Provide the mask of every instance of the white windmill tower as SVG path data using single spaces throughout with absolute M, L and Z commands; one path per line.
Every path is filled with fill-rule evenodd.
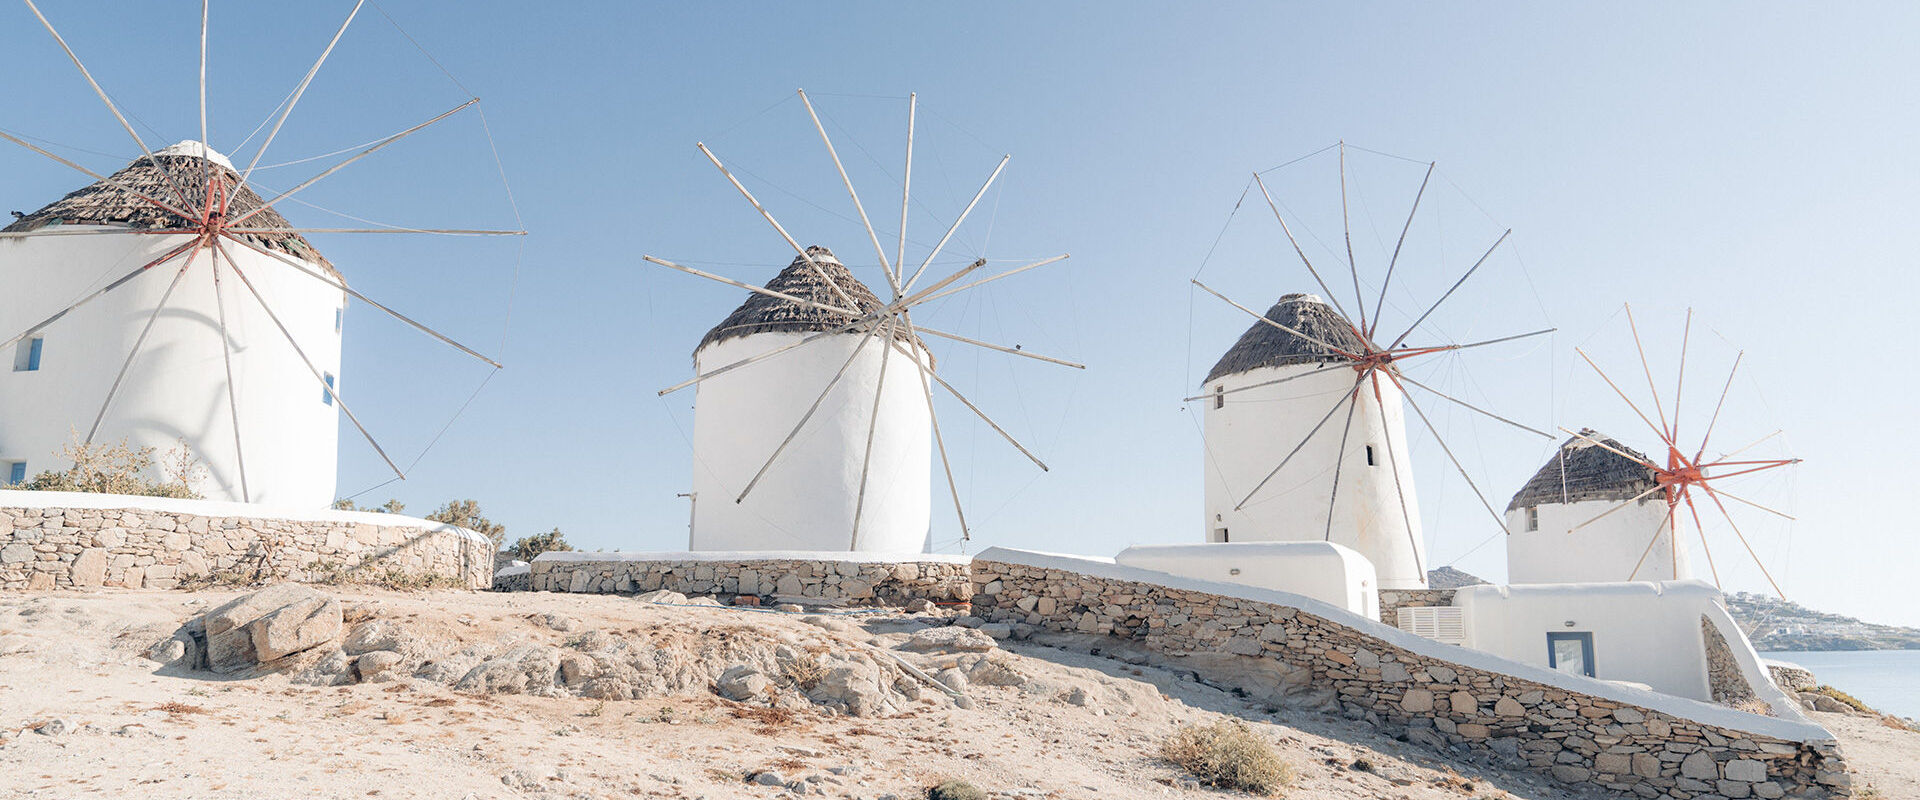
M 837 333 L 846 317 L 756 292 L 702 339 L 694 354 L 696 371 L 703 373 L 766 354 L 814 334 L 830 334 L 813 346 L 699 383 L 692 444 L 701 461 L 694 473 L 694 550 L 762 550 L 777 542 L 787 549 L 814 551 L 849 550 L 916 552 L 922 550 L 930 522 L 931 415 L 921 391 L 919 369 L 934 366 L 920 341 L 898 328 L 886 334 L 904 349 L 891 352 L 873 336 L 852 332 Z M 864 314 L 885 306 L 824 247 L 810 247 L 764 287 L 829 306 L 849 299 Z M 788 444 L 777 470 L 766 464 L 766 444 L 780 441 L 810 413 L 813 418 L 803 433 Z M 751 503 L 725 502 L 752 485 Z M 817 395 L 816 405 L 803 408 L 794 399 Z
M 1778 596 L 1785 595 L 1732 515 L 1728 501 L 1791 520 L 1792 516 L 1728 491 L 1728 480 L 1799 464 L 1798 458 L 1756 458 L 1739 456 L 1782 433 L 1778 430 L 1741 447 L 1712 456 L 1707 455 L 1744 352 L 1737 354 L 1696 446 L 1682 447 L 1683 398 L 1693 311 L 1687 310 L 1670 409 L 1658 390 L 1630 307 L 1623 305 L 1655 413 L 1651 417 L 1579 347 L 1575 350 L 1603 381 L 1654 433 L 1665 449 L 1660 461 L 1592 432 L 1563 430 L 1574 438 L 1560 450 L 1572 473 L 1583 454 L 1590 463 L 1605 463 L 1615 475 L 1632 474 L 1632 483 L 1617 480 L 1602 503 L 1567 492 L 1559 509 L 1551 502 L 1559 470 L 1553 462 L 1541 471 L 1550 483 L 1539 502 L 1509 510 L 1520 515 L 1509 528 L 1509 571 L 1537 582 L 1612 582 L 1690 577 L 1680 528 L 1691 521 L 1716 587 L 1722 579 L 1708 542 L 1702 506 L 1710 519 L 1715 509 Z M 1516 504 L 1531 496 L 1524 488 Z
M 1651 496 L 1660 483 L 1644 454 L 1591 429 L 1583 429 L 1561 444 L 1554 456 L 1516 493 L 1506 508 L 1509 535 L 1506 539 L 1509 584 L 1617 582 L 1632 574 L 1639 580 L 1665 581 L 1691 577 L 1686 546 L 1672 537 L 1656 537 L 1644 564 L 1636 569 L 1650 532 L 1665 528 L 1669 509 L 1663 499 Z M 1615 511 L 1571 536 L 1568 531 L 1611 510 Z
M 650 262 L 750 291 L 754 295 L 704 337 L 695 352 L 696 377 L 660 392 L 664 395 L 696 384 L 692 550 L 781 550 L 916 553 L 925 551 L 929 528 L 931 454 L 938 453 L 964 538 L 971 538 L 935 410 L 934 387 L 941 387 L 1043 470 L 1047 466 L 940 375 L 924 341 L 931 336 L 1078 369 L 1078 364 L 927 327 L 912 320 L 912 310 L 927 303 L 1066 258 L 1049 258 L 956 286 L 988 264 L 983 258 L 922 287 L 919 281 L 1008 162 L 1006 157 L 915 269 L 906 264 L 906 223 L 911 187 L 913 128 L 917 98 L 909 96 L 906 167 L 901 189 L 901 219 L 896 247 L 890 258 L 805 91 L 801 98 L 860 217 L 888 283 L 884 297 L 866 287 L 825 247 L 800 245 L 702 143 L 699 148 L 797 254 L 790 264 L 763 288 L 647 255 Z
M 348 298 L 357 299 L 498 368 L 498 363 L 350 288 L 345 278 L 304 236 L 315 233 L 414 233 L 517 236 L 521 231 L 454 231 L 411 228 L 297 228 L 278 211 L 283 202 L 363 158 L 478 102 L 477 98 L 377 142 L 290 189 L 264 197 L 250 177 L 360 8 L 358 4 L 287 101 L 244 170 L 197 140 L 153 152 L 43 14 L 28 0 L 32 10 L 143 153 L 125 168 L 104 176 L 3 131 L 5 139 L 90 176 L 95 182 L 20 218 L 0 232 L 0 328 L 0 351 L 13 355 L 12 369 L 0 371 L 0 483 L 15 483 L 30 472 L 66 466 L 49 462 L 74 431 L 88 443 L 116 439 L 164 450 L 183 440 L 208 471 L 200 493 L 211 499 L 322 509 L 335 499 L 338 412 L 345 414 L 398 476 L 405 477 L 341 398 L 341 339 Z M 202 4 L 200 77 L 201 140 L 206 139 L 206 3 Z
M 1391 341 L 1378 337 L 1389 284 L 1434 168 L 1429 163 L 1369 312 L 1347 228 L 1346 255 L 1356 305 L 1349 310 L 1324 280 L 1301 246 L 1259 172 L 1252 179 L 1322 295 L 1287 294 L 1263 315 L 1194 279 L 1194 284 L 1257 320 L 1208 373 L 1203 393 L 1184 400 L 1205 402 L 1205 522 L 1208 542 L 1329 541 L 1356 550 L 1373 564 L 1381 590 L 1426 588 L 1428 568 L 1402 408 L 1411 408 L 1498 525 L 1503 523 L 1409 390 L 1415 388 L 1520 429 L 1551 439 L 1547 434 L 1428 387 L 1401 371 L 1401 362 L 1419 356 L 1470 349 L 1550 333 L 1551 329 L 1463 344 L 1417 346 L 1405 344 L 1435 310 L 1471 277 L 1511 233 L 1504 232 L 1459 279 Z M 1339 144 L 1342 226 L 1347 226 L 1346 145 Z

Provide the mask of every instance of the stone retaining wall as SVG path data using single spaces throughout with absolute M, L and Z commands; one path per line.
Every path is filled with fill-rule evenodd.
M 1848 778 L 1837 744 L 1830 739 L 1800 741 L 1705 723 L 1640 706 L 1414 652 L 1378 636 L 1357 628 L 1373 626 L 1355 617 L 1356 627 L 1282 604 L 996 560 L 991 551 L 973 563 L 975 614 L 998 621 L 1020 621 L 1050 629 L 1130 638 L 1168 655 L 1209 657 L 1224 653 L 1273 661 L 1273 671 L 1292 684 L 1288 691 L 1318 692 L 1353 716 L 1407 734 L 1409 740 L 1437 748 L 1464 747 L 1516 767 L 1531 767 L 1567 784 L 1581 784 L 1645 798 L 1849 797 Z M 1783 725 L 1771 718 L 1751 717 L 1762 730 L 1819 730 L 1811 725 Z M 1708 706 L 1700 717 L 1744 719 L 1751 716 Z M 1461 660 L 1485 660 L 1468 650 Z
M 460 528 L 407 517 L 347 512 L 318 512 L 308 515 L 258 516 L 242 504 L 43 492 L 0 491 L 0 589 L 29 590 L 106 587 L 167 589 L 195 580 L 247 583 L 342 580 L 442 581 L 470 588 L 489 588 L 492 576 L 491 542 Z
M 1398 609 L 1409 607 L 1422 607 L 1451 606 L 1458 589 L 1420 589 L 1418 590 L 1383 590 L 1379 591 L 1380 621 L 1391 627 L 1398 627 Z
M 847 553 L 782 554 L 759 557 L 743 554 L 696 557 L 688 553 L 547 553 L 531 563 L 532 590 L 584 593 L 634 593 L 665 589 L 687 594 L 752 595 L 767 598 L 815 599 L 857 605 L 899 605 L 920 597 L 935 602 L 965 601 L 974 593 L 967 561 L 959 560 L 846 560 Z

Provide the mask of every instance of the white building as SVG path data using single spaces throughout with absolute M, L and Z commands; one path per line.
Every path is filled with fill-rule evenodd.
M 1369 560 L 1349 548 L 1329 542 L 1244 542 L 1171 545 L 1146 545 L 1129 547 L 1115 556 L 1114 563 L 1195 579 L 1245 585 L 1311 597 L 1368 619 L 1379 620 L 1379 598 L 1375 570 Z
M 1721 592 L 1705 582 L 1687 581 L 1503 586 L 1481 585 L 1458 589 L 1452 605 L 1462 614 L 1467 646 L 1515 661 L 1648 688 L 1661 693 L 1703 701 L 1733 704 L 1748 698 L 1775 699 L 1767 671 L 1736 622 L 1724 608 Z
M 182 440 L 207 469 L 208 477 L 195 488 L 210 500 L 246 501 L 292 508 L 325 508 L 335 498 L 337 415 L 330 397 L 232 270 L 242 269 L 327 380 L 338 383 L 345 293 L 267 256 L 227 242 L 226 251 L 239 263 L 220 265 L 226 339 L 224 343 L 208 250 L 201 250 L 158 316 L 153 314 L 186 258 L 172 260 L 93 300 L 18 343 L 0 372 L 0 482 L 72 466 L 56 455 L 75 434 L 85 437 L 148 319 L 156 320 L 138 356 L 130 364 L 95 436 L 95 442 L 127 442 L 166 453 Z M 87 186 L 10 224 L 5 232 L 100 232 L 94 234 L 0 238 L 0 341 L 22 332 L 111 281 L 191 240 L 193 235 L 142 232 L 184 226 L 184 221 L 104 182 Z M 211 169 L 235 185 L 239 178 L 228 161 L 195 142 L 184 142 L 155 154 L 160 162 L 191 185 L 204 186 L 203 170 Z M 344 280 L 299 234 L 244 234 L 252 243 L 299 260 L 333 280 Z M 111 178 L 157 197 L 173 197 L 159 171 L 143 157 Z M 231 352 L 241 451 L 237 451 L 222 346 Z M 247 221 L 247 229 L 291 228 L 283 216 L 269 209 Z M 230 200 L 234 215 L 257 207 L 263 200 L 244 188 Z M 243 454 L 249 496 L 243 497 L 240 466 Z
M 1206 376 L 1205 447 L 1205 520 L 1208 542 L 1329 541 L 1355 550 L 1372 562 L 1382 590 L 1426 587 L 1424 545 L 1399 392 L 1389 380 L 1380 379 L 1378 402 L 1371 379 L 1355 388 L 1357 373 L 1346 358 L 1320 345 L 1263 323 L 1255 323 Z M 1288 294 L 1267 311 L 1266 318 L 1354 353 L 1365 349 L 1346 321 L 1316 295 Z M 1355 400 L 1343 451 L 1342 425 L 1348 419 L 1345 405 L 1316 433 L 1308 435 L 1344 394 Z M 1287 378 L 1287 382 L 1235 391 Z M 1253 490 L 1273 472 L 1257 493 Z M 1272 471 L 1286 458 L 1284 469 Z
M 1519 584 L 1560 583 L 1591 583 L 1680 580 L 1690 577 L 1685 544 L 1677 545 L 1669 525 L 1666 492 L 1655 490 L 1627 506 L 1589 523 L 1617 506 L 1655 488 L 1656 476 L 1645 466 L 1578 436 L 1572 438 L 1514 495 L 1506 510 L 1509 583 Z M 1644 459 L 1640 453 L 1587 428 L 1581 435 Z
M 932 364 L 921 344 L 898 332 L 881 381 L 885 339 L 846 332 L 704 380 L 698 386 L 695 407 L 691 550 L 916 553 L 925 551 L 930 519 L 931 421 L 920 372 L 908 353 Z M 848 318 L 756 293 L 704 337 L 694 354 L 696 374 L 707 373 L 850 323 Z M 799 257 L 765 287 L 820 303 L 838 305 L 846 301 Z M 809 255 L 867 313 L 885 305 L 824 248 L 810 247 Z M 832 387 L 813 415 L 769 467 L 768 462 L 831 382 Z

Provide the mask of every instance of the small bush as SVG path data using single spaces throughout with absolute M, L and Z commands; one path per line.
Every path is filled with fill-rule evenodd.
M 927 800 L 986 800 L 987 794 L 983 791 L 964 781 L 958 780 L 948 780 L 928 789 L 926 794 Z
M 494 550 L 501 550 L 505 542 L 506 529 L 504 525 L 493 522 L 482 515 L 480 507 L 477 501 L 469 499 L 448 502 L 431 514 L 427 515 L 426 519 L 453 525 L 472 531 L 488 538 L 492 542 Z
M 182 499 L 202 499 L 192 486 L 205 478 L 206 470 L 194 456 L 183 438 L 177 447 L 168 451 L 163 468 L 167 480 L 155 482 L 146 475 L 157 464 L 153 447 L 133 447 L 124 439 L 114 443 L 84 443 L 75 430 L 70 442 L 63 446 L 59 455 L 74 465 L 65 471 L 45 471 L 13 488 L 37 491 L 60 491 L 162 497 Z
M 1869 707 L 1862 701 L 1845 692 L 1830 685 L 1822 684 L 1811 691 L 1828 696 L 1858 711 L 1871 714 L 1878 715 L 1877 711 Z
M 563 533 L 557 527 L 549 532 L 520 538 L 509 549 L 515 559 L 532 562 L 540 553 L 574 551 L 573 547 L 565 541 Z
M 1228 720 L 1206 725 L 1187 725 L 1176 731 L 1162 745 L 1162 757 L 1190 773 L 1204 785 L 1266 796 L 1275 794 L 1292 780 L 1291 769 L 1255 731 L 1239 720 Z
M 376 507 L 360 507 L 350 498 L 335 501 L 332 507 L 336 510 L 397 514 L 403 513 L 405 506 L 402 502 L 396 499 L 390 499 L 386 503 Z
M 809 652 L 803 652 L 793 658 L 781 661 L 778 666 L 781 675 L 793 685 L 804 691 L 812 690 L 824 679 L 826 672 L 817 655 Z

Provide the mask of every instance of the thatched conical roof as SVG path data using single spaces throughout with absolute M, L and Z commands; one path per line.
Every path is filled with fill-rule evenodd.
M 100 225 L 146 230 L 186 227 L 192 223 L 125 191 L 122 185 L 179 207 L 178 194 L 165 176 L 171 174 L 196 208 L 204 199 L 207 173 L 219 177 L 233 194 L 229 202 L 228 218 L 236 218 L 261 206 L 265 201 L 249 187 L 237 188 L 240 176 L 228 160 L 197 142 L 183 142 L 155 153 L 152 162 L 144 155 L 109 177 L 119 186 L 103 181 L 83 187 L 1 229 L 7 232 L 27 232 L 60 225 Z M 297 233 L 235 234 L 258 246 L 283 253 L 322 267 L 337 277 L 338 273 L 313 245 Z M 248 219 L 241 227 L 248 229 L 283 229 L 293 227 L 278 211 L 270 209 Z
M 695 352 L 713 343 L 764 332 L 807 333 L 837 330 L 853 322 L 852 318 L 759 293 L 751 293 L 744 302 L 702 338 Z M 869 313 L 882 309 L 887 305 L 861 282 L 824 247 L 810 245 L 806 252 L 820 268 L 818 272 L 799 255 L 768 283 L 765 288 L 828 305 L 846 308 L 846 299 L 821 277 L 822 273 L 855 301 L 853 310 Z M 902 331 L 894 333 L 897 340 L 919 344 Z
M 1261 322 L 1255 322 L 1210 370 L 1203 382 L 1264 367 L 1317 363 L 1340 363 L 1349 360 L 1321 345 Z M 1362 352 L 1366 348 L 1346 319 L 1319 297 L 1311 294 L 1291 293 L 1282 296 L 1265 314 L 1265 318 L 1354 353 Z
M 1555 457 L 1549 460 L 1516 494 L 1506 509 L 1510 511 L 1519 507 L 1598 500 L 1617 502 L 1628 500 L 1654 487 L 1657 482 L 1653 473 L 1643 465 L 1579 437 L 1572 437 L 1562 444 Z M 1581 435 L 1644 460 L 1645 455 L 1591 429 L 1582 429 Z

